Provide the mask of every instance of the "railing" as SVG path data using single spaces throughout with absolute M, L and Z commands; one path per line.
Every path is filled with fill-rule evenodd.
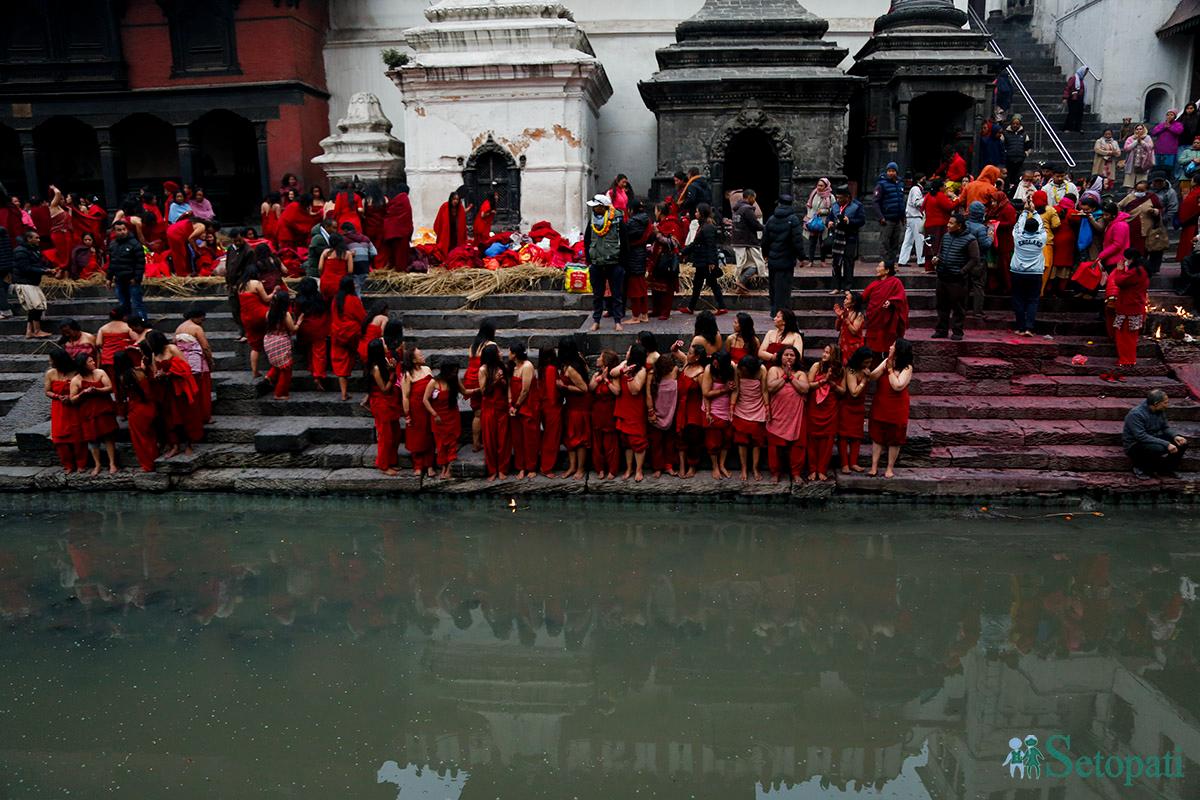
M 1027 89 L 1012 66 L 1007 66 L 1005 70 L 1014 87 L 1022 96 L 1039 123 L 1039 127 L 1035 129 L 1035 138 L 1040 130 L 1044 132 L 1069 168 L 1075 168 L 1077 163 L 1060 139 L 1048 119 Z M 991 36 L 990 32 L 973 8 L 968 7 L 971 24 L 981 32 Z M 1008 58 L 992 37 L 989 41 L 990 48 L 997 54 L 1003 58 Z
M 1062 44 L 1074 59 L 1077 65 L 1072 71 L 1080 66 L 1089 68 L 1088 77 L 1092 78 L 1095 84 L 1088 93 L 1090 103 L 1095 108 L 1101 93 L 1102 76 L 1093 68 L 1087 62 L 1072 46 L 1062 34 L 1062 29 L 1066 21 L 1094 6 L 1104 2 L 1104 0 L 1087 0 L 1079 5 L 1055 19 L 1054 33 L 1056 42 Z

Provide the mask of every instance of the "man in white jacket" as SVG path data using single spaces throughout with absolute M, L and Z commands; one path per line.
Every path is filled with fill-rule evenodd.
M 1015 331 L 1018 335 L 1032 337 L 1034 332 L 1045 264 L 1043 252 L 1047 237 L 1040 217 L 1028 202 L 1014 226 L 1014 250 L 1010 266 L 1013 308 L 1015 317 Z
M 923 266 L 925 262 L 924 251 L 925 240 L 924 233 L 924 210 L 925 194 L 922 186 L 924 179 L 924 175 L 918 174 L 913 181 L 907 195 L 905 208 L 906 226 L 904 237 L 899 254 L 898 263 L 902 265 L 907 264 L 910 254 L 915 251 L 918 266 Z

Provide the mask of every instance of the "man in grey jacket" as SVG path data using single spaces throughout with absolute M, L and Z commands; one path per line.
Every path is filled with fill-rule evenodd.
M 1150 478 L 1155 476 L 1172 477 L 1181 462 L 1189 442 L 1170 428 L 1165 412 L 1169 404 L 1169 397 L 1163 390 L 1156 389 L 1149 392 L 1146 400 L 1131 410 L 1125 417 L 1122 438 L 1124 447 L 1133 464 L 1133 473 L 1140 478 Z

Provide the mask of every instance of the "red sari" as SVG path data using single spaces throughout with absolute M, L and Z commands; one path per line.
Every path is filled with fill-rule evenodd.
M 540 394 L 539 392 L 542 426 L 541 439 L 540 470 L 544 475 L 555 470 L 562 441 L 563 407 L 561 395 L 557 384 L 558 372 L 556 365 L 548 365 L 539 379 Z
M 432 421 L 432 430 L 436 452 L 436 462 L 438 466 L 445 466 L 457 460 L 458 446 L 462 431 L 461 415 L 456 404 L 451 407 L 450 394 L 435 385 L 430 398 L 430 403 L 437 417 Z
M 630 390 L 631 378 L 626 374 L 621 375 L 620 394 L 615 403 L 616 428 L 620 435 L 621 443 L 625 448 L 637 453 L 645 452 L 648 444 L 646 427 L 647 415 L 644 395 L 634 394 Z
M 518 407 L 516 416 L 510 419 L 510 429 L 515 469 L 528 473 L 538 471 L 541 443 L 540 432 L 540 387 L 535 379 L 523 403 Z M 514 404 L 524 387 L 523 379 L 515 374 L 511 379 L 511 396 Z
M 423 402 L 426 387 L 433 378 L 431 374 L 411 383 L 409 394 L 409 422 L 405 428 L 405 445 L 411 456 L 415 471 L 423 471 L 433 467 L 435 444 L 431 417 Z
M 82 396 L 78 405 L 80 427 L 84 441 L 88 443 L 99 442 L 114 434 L 118 429 L 115 405 L 110 392 L 95 392 Z M 80 385 L 85 389 L 98 389 L 103 385 L 103 381 L 83 380 Z
M 192 272 L 191 259 L 187 242 L 193 229 L 194 221 L 190 216 L 185 216 L 170 224 L 166 230 L 166 239 L 172 265 L 172 273 L 176 276 L 190 276 Z
M 338 191 L 335 197 L 333 215 L 336 222 L 337 231 L 340 231 L 344 223 L 350 223 L 358 233 L 362 233 L 362 222 L 358 210 L 363 198 L 359 195 Z
M 678 274 L 669 277 L 655 273 L 654 267 L 667 254 L 664 246 L 656 241 L 652 248 L 650 258 L 648 259 L 649 273 L 647 277 L 647 284 L 652 296 L 652 306 L 650 312 L 653 316 L 664 318 L 669 317 L 675 295 L 678 291 Z M 658 234 L 672 237 L 682 246 L 685 231 L 678 218 L 673 215 L 662 218 L 656 223 Z
M 1198 182 L 1180 202 L 1178 216 L 1182 225 L 1182 229 L 1176 255 L 1177 261 L 1181 261 L 1193 252 L 1193 240 L 1197 232 L 1197 224 L 1200 219 L 1200 182 Z
M 435 219 L 434 228 L 436 239 L 433 251 L 439 262 L 444 262 L 449 253 L 467 241 L 466 213 L 463 207 L 459 205 L 452 221 L 449 201 L 442 204 Z
M 866 344 L 865 327 L 865 320 L 863 326 L 857 334 L 852 331 L 848 323 L 844 320 L 839 318 L 836 323 L 839 336 L 838 343 L 843 359 L 843 363 L 847 363 L 855 351 Z
M 284 208 L 280 215 L 277 230 L 278 245 L 280 249 L 289 248 L 307 248 L 311 239 L 312 229 L 322 218 L 322 214 L 313 212 L 296 201 L 292 201 Z
M 330 310 L 331 359 L 334 376 L 341 378 L 349 378 L 354 367 L 358 341 L 362 333 L 362 326 L 366 316 L 366 312 L 359 298 L 355 295 L 348 295 L 345 299 L 343 310 L 339 312 L 336 302 L 331 303 Z
M 375 424 L 377 451 L 375 465 L 381 472 L 395 469 L 399 464 L 398 453 L 400 437 L 400 421 L 403 415 L 398 390 L 395 386 L 390 386 L 386 391 L 379 388 L 373 373 L 369 378 L 370 382 L 368 402 Z M 385 381 L 390 377 L 384 374 Z
M 338 291 L 342 279 L 352 272 L 352 255 L 347 251 L 346 255 L 340 258 L 332 254 L 326 257 L 322 267 L 319 282 L 320 292 L 327 302 L 331 302 Z
M 328 341 L 331 325 L 329 312 L 319 314 L 305 314 L 299 326 L 296 339 L 303 344 L 309 355 L 309 367 L 311 375 L 314 379 L 324 379 L 327 375 L 328 347 Z M 293 317 L 298 317 L 300 312 L 298 308 L 292 307 Z
M 857 464 L 863 435 L 866 412 L 866 389 L 856 398 L 846 395 L 841 398 L 838 404 L 838 425 L 839 451 L 841 466 L 845 468 Z
M 474 390 L 479 388 L 479 373 L 481 365 L 481 360 L 479 354 L 475 354 L 470 356 L 463 380 L 464 389 L 469 390 Z M 479 411 L 482 407 L 483 400 L 481 395 L 477 394 L 473 394 L 469 399 L 470 407 L 475 411 Z
M 865 328 L 865 344 L 877 353 L 886 353 L 897 338 L 902 337 L 907 329 L 909 310 L 906 293 L 903 284 L 897 276 L 888 276 L 872 282 L 865 289 L 862 296 L 867 306 Z M 889 303 L 888 307 L 884 308 L 884 303 Z
M 51 440 L 66 472 L 86 469 L 88 462 L 88 457 L 80 421 L 80 408 L 66 400 L 51 399 Z M 57 380 L 50 383 L 50 391 L 56 395 L 69 396 L 71 380 Z
M 162 418 L 170 440 L 176 443 L 191 442 L 190 433 L 198 429 L 203 430 L 203 420 L 199 419 L 200 405 L 196 400 L 198 388 L 190 367 L 184 358 L 173 356 L 167 360 L 154 362 L 160 378 L 164 383 L 160 397 Z
M 678 402 L 675 419 L 677 436 L 676 440 L 679 451 L 685 455 L 688 465 L 694 468 L 699 464 L 704 441 L 705 414 L 703 408 L 703 398 L 701 381 L 688 376 L 681 370 L 678 377 Z
M 839 401 L 827 374 L 817 376 L 811 385 L 807 398 L 805 420 L 807 435 L 806 457 L 808 473 L 827 474 L 838 424 Z
M 262 236 L 272 245 L 273 249 L 279 250 L 279 240 L 278 238 L 281 215 L 281 211 L 276 209 L 272 204 L 266 214 L 261 215 L 261 222 Z
M 508 386 L 504 380 L 498 380 L 490 384 L 482 400 L 481 428 L 486 472 L 489 477 L 507 473 L 512 456 L 511 449 Z
M 135 455 L 143 472 L 153 472 L 156 459 L 160 453 L 156 427 L 157 407 L 149 378 L 143 378 L 137 383 L 141 393 L 133 392 L 128 397 L 128 430 Z
M 367 327 L 359 341 L 357 350 L 359 359 L 364 363 L 367 361 L 367 349 L 371 341 L 382 338 L 383 332 L 382 328 L 377 324 L 372 322 Z
M 902 391 L 898 392 L 892 388 L 887 372 L 880 379 L 870 408 L 869 435 L 872 442 L 884 446 L 902 446 L 906 441 L 906 435 L 909 418 L 909 391 L 907 386 Z
M 495 212 L 490 199 L 486 199 L 480 205 L 473 224 L 473 237 L 476 244 L 481 245 L 492 237 L 492 227 L 495 216 Z
M 565 392 L 565 423 L 563 439 L 564 446 L 569 450 L 574 450 L 588 446 L 592 441 L 591 418 L 591 411 L 592 399 L 590 392 Z
M 261 299 L 257 292 L 246 291 L 239 293 L 239 314 L 248 344 L 251 350 L 262 352 L 267 323 L 266 319 L 269 309 L 269 305 Z
M 414 229 L 412 210 L 410 200 L 407 193 L 399 193 L 388 201 L 382 223 L 382 232 L 384 247 L 382 252 L 384 263 L 391 268 L 401 271 L 407 271 L 410 257 L 410 244 Z
M 618 436 L 615 424 L 615 414 L 616 398 L 610 389 L 608 380 L 601 380 L 592 393 L 591 413 L 592 453 L 593 466 L 597 471 L 611 475 L 617 472 L 619 465 L 619 451 Z

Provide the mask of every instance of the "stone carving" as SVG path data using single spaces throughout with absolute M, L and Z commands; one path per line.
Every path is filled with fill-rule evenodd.
M 319 142 L 325 153 L 313 159 L 313 163 L 322 166 L 331 183 L 358 177 L 367 181 L 388 183 L 401 178 L 404 170 L 404 144 L 390 134 L 392 123 L 382 112 L 379 99 L 371 93 L 359 92 L 351 96 L 346 115 L 337 123 L 337 131 Z
M 788 161 L 793 160 L 793 147 L 790 135 L 769 115 L 755 103 L 751 103 L 717 133 L 709 148 L 709 160 L 713 162 L 725 160 L 728 146 L 733 137 L 745 130 L 756 129 L 762 131 L 773 144 L 776 156 L 781 160 Z

